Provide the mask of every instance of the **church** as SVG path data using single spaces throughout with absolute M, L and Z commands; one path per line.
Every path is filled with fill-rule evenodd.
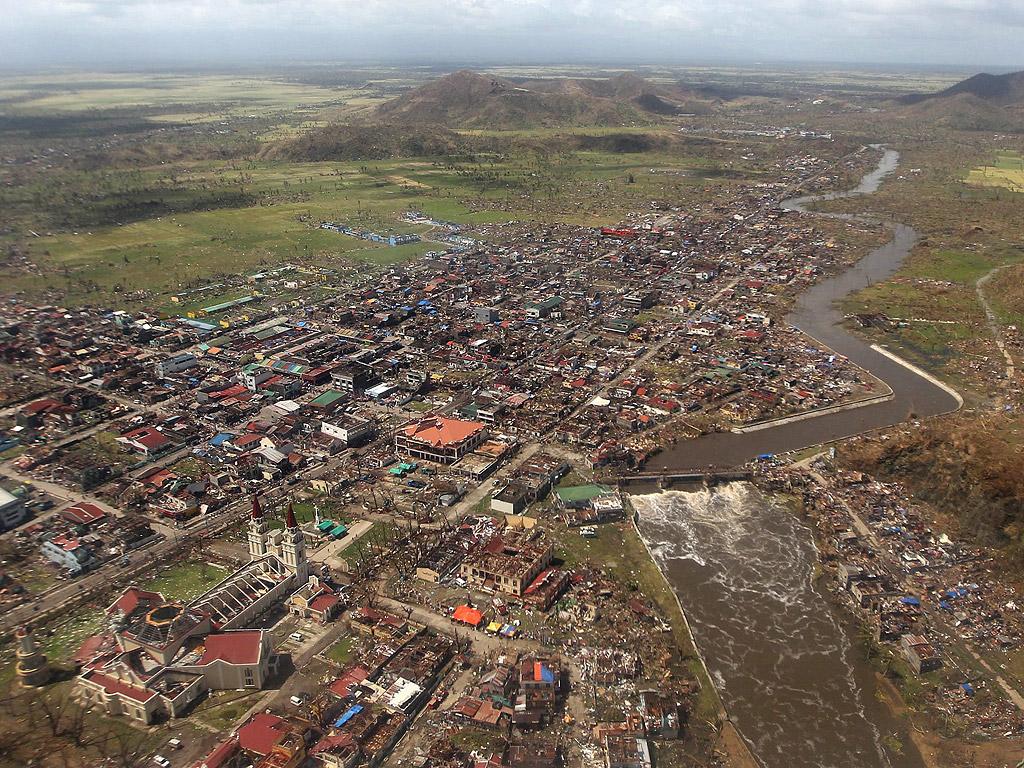
M 85 641 L 74 658 L 80 669 L 75 688 L 81 702 L 149 724 L 162 714 L 173 717 L 183 715 L 195 700 L 210 690 L 260 688 L 277 673 L 279 658 L 272 650 L 270 634 L 266 629 L 248 629 L 261 617 L 311 580 L 304 536 L 289 502 L 284 529 L 271 529 L 258 498 L 254 496 L 247 534 L 250 562 L 188 604 L 131 586 L 107 610 L 107 631 Z

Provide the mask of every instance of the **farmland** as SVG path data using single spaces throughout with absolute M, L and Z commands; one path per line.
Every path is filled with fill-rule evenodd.
M 430 228 L 400 224 L 396 217 L 410 209 L 470 226 L 514 219 L 551 218 L 571 223 L 600 225 L 612 223 L 644 200 L 681 195 L 704 184 L 702 174 L 716 169 L 706 158 L 579 152 L 542 161 L 528 155 L 477 157 L 463 161 L 388 160 L 367 162 L 277 163 L 256 160 L 155 166 L 116 175 L 102 170 L 6 193 L 7 210 L 23 211 L 23 219 L 42 229 L 24 243 L 22 255 L 32 261 L 31 267 L 4 271 L 9 285 L 33 294 L 57 290 L 63 296 L 106 296 L 140 291 L 161 294 L 180 290 L 213 278 L 287 260 L 336 266 L 397 263 L 439 248 L 430 241 Z M 392 248 L 318 229 L 324 219 L 382 232 L 416 232 L 425 241 Z M 52 221 L 50 230 L 33 221 L 47 214 L 27 212 L 41 195 L 51 199 L 55 218 L 77 206 L 79 221 Z M 648 172 L 661 165 L 673 169 L 671 177 Z M 193 210 L 211 200 L 216 191 L 215 210 Z M 62 198 L 59 189 L 77 189 L 76 199 Z M 157 208 L 163 215 L 144 217 L 147 208 Z M 682 176 L 681 167 L 693 169 L 691 176 Z M 121 214 L 138 220 L 116 221 Z M 82 190 L 95 190 L 82 201 Z M 109 223 L 89 227 L 89 220 Z

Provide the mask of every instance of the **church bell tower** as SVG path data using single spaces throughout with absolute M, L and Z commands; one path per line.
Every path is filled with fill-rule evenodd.
M 296 586 L 305 585 L 309 578 L 309 564 L 307 559 L 303 532 L 298 525 L 291 501 L 287 506 L 286 525 L 281 545 L 281 558 L 285 565 L 296 573 Z
M 255 560 L 264 557 L 268 552 L 269 525 L 263 513 L 258 497 L 254 495 L 251 516 L 248 529 L 248 546 L 251 559 Z

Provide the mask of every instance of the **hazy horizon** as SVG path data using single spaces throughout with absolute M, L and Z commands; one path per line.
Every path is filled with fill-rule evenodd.
M 743 0 L 663 2 L 659 0 L 444 0 L 440 3 L 399 0 L 228 0 L 215 4 L 192 0 L 42 0 L 30 4 L 0 0 L 0 67 L 17 70 L 53 67 L 204 67 L 354 63 L 460 65 L 620 62 L 658 64 L 734 63 L 845 64 L 1011 69 L 1024 67 L 1019 39 L 1024 28 L 1024 5 L 1008 0 Z

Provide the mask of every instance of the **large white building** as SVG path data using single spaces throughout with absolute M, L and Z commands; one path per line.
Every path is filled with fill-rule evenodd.
M 26 520 L 28 516 L 24 501 L 5 490 L 0 487 L 0 531 L 8 530 L 17 526 Z
M 247 535 L 251 561 L 189 604 L 167 600 L 160 594 L 131 587 L 108 610 L 109 632 L 86 640 L 75 659 L 82 665 L 77 684 L 78 695 L 87 705 L 98 706 L 110 714 L 123 715 L 149 724 L 161 713 L 174 717 L 182 715 L 205 691 L 262 687 L 277 671 L 278 658 L 273 652 L 269 633 L 262 629 L 246 629 L 260 617 L 309 581 L 309 568 L 303 535 L 289 503 L 284 530 L 271 530 L 259 502 L 255 497 Z

